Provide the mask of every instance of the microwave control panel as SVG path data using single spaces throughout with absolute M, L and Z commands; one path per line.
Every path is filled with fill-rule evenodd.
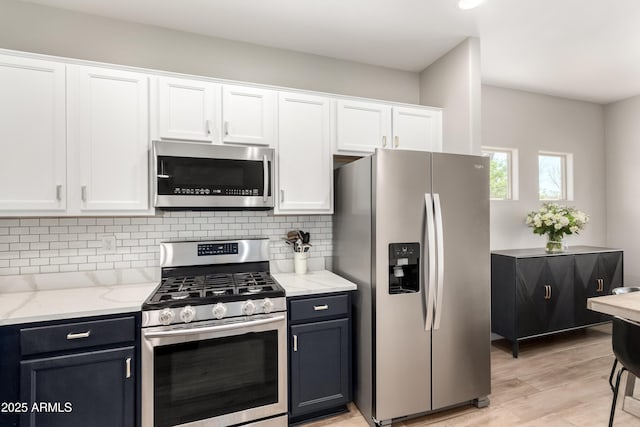
M 214 196 L 218 195 L 225 196 L 259 196 L 260 192 L 258 188 L 250 189 L 226 188 L 223 189 L 215 188 L 214 189 L 202 187 L 198 188 L 173 187 L 173 195 L 197 195 L 208 196 L 212 195 Z

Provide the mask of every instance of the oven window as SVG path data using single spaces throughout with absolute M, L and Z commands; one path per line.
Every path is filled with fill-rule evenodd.
M 278 402 L 278 355 L 277 330 L 235 336 L 156 347 L 154 351 L 154 418 L 156 427 L 170 426 L 209 418 Z
M 179 195 L 224 196 L 235 196 L 239 195 L 262 196 L 264 191 L 263 161 L 250 160 L 210 159 L 181 157 L 159 156 L 157 168 L 159 174 L 158 185 L 158 194 L 165 195 Z M 268 162 L 268 172 L 270 177 L 271 162 Z M 271 189 L 267 187 L 267 194 L 271 195 Z

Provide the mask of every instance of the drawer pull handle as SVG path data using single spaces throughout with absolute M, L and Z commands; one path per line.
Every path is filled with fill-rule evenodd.
M 313 307 L 314 309 L 314 311 L 322 311 L 330 309 L 328 308 L 330 307 L 326 304 L 324 305 L 318 305 Z
M 293 351 L 296 352 L 298 351 L 298 339 L 297 335 L 293 335 Z
M 67 336 L 67 340 L 80 339 L 87 338 L 89 337 L 91 332 L 89 331 L 85 331 L 87 332 L 77 333 L 68 333 Z
M 126 378 L 130 378 L 131 376 L 131 359 L 130 357 L 126 359 Z

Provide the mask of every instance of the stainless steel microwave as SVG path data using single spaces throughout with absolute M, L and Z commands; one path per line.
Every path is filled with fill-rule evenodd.
M 154 206 L 158 208 L 178 209 L 270 209 L 274 207 L 273 187 L 274 177 L 274 150 L 270 148 L 225 146 L 196 143 L 161 141 L 153 141 L 151 154 Z

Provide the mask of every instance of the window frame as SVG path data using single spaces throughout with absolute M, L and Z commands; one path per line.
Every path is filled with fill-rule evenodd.
M 490 158 L 490 153 L 498 153 L 507 155 L 507 196 L 504 198 L 495 198 L 490 196 L 490 201 L 513 201 L 519 199 L 518 165 L 518 149 L 509 147 L 481 146 L 481 154 Z
M 573 154 L 571 153 L 540 150 L 537 155 L 538 177 L 538 200 L 546 202 L 563 201 L 573 201 Z M 540 158 L 543 157 L 555 157 L 561 159 L 561 193 L 560 198 L 557 199 L 543 198 L 540 189 L 540 180 L 541 176 L 540 163 Z

